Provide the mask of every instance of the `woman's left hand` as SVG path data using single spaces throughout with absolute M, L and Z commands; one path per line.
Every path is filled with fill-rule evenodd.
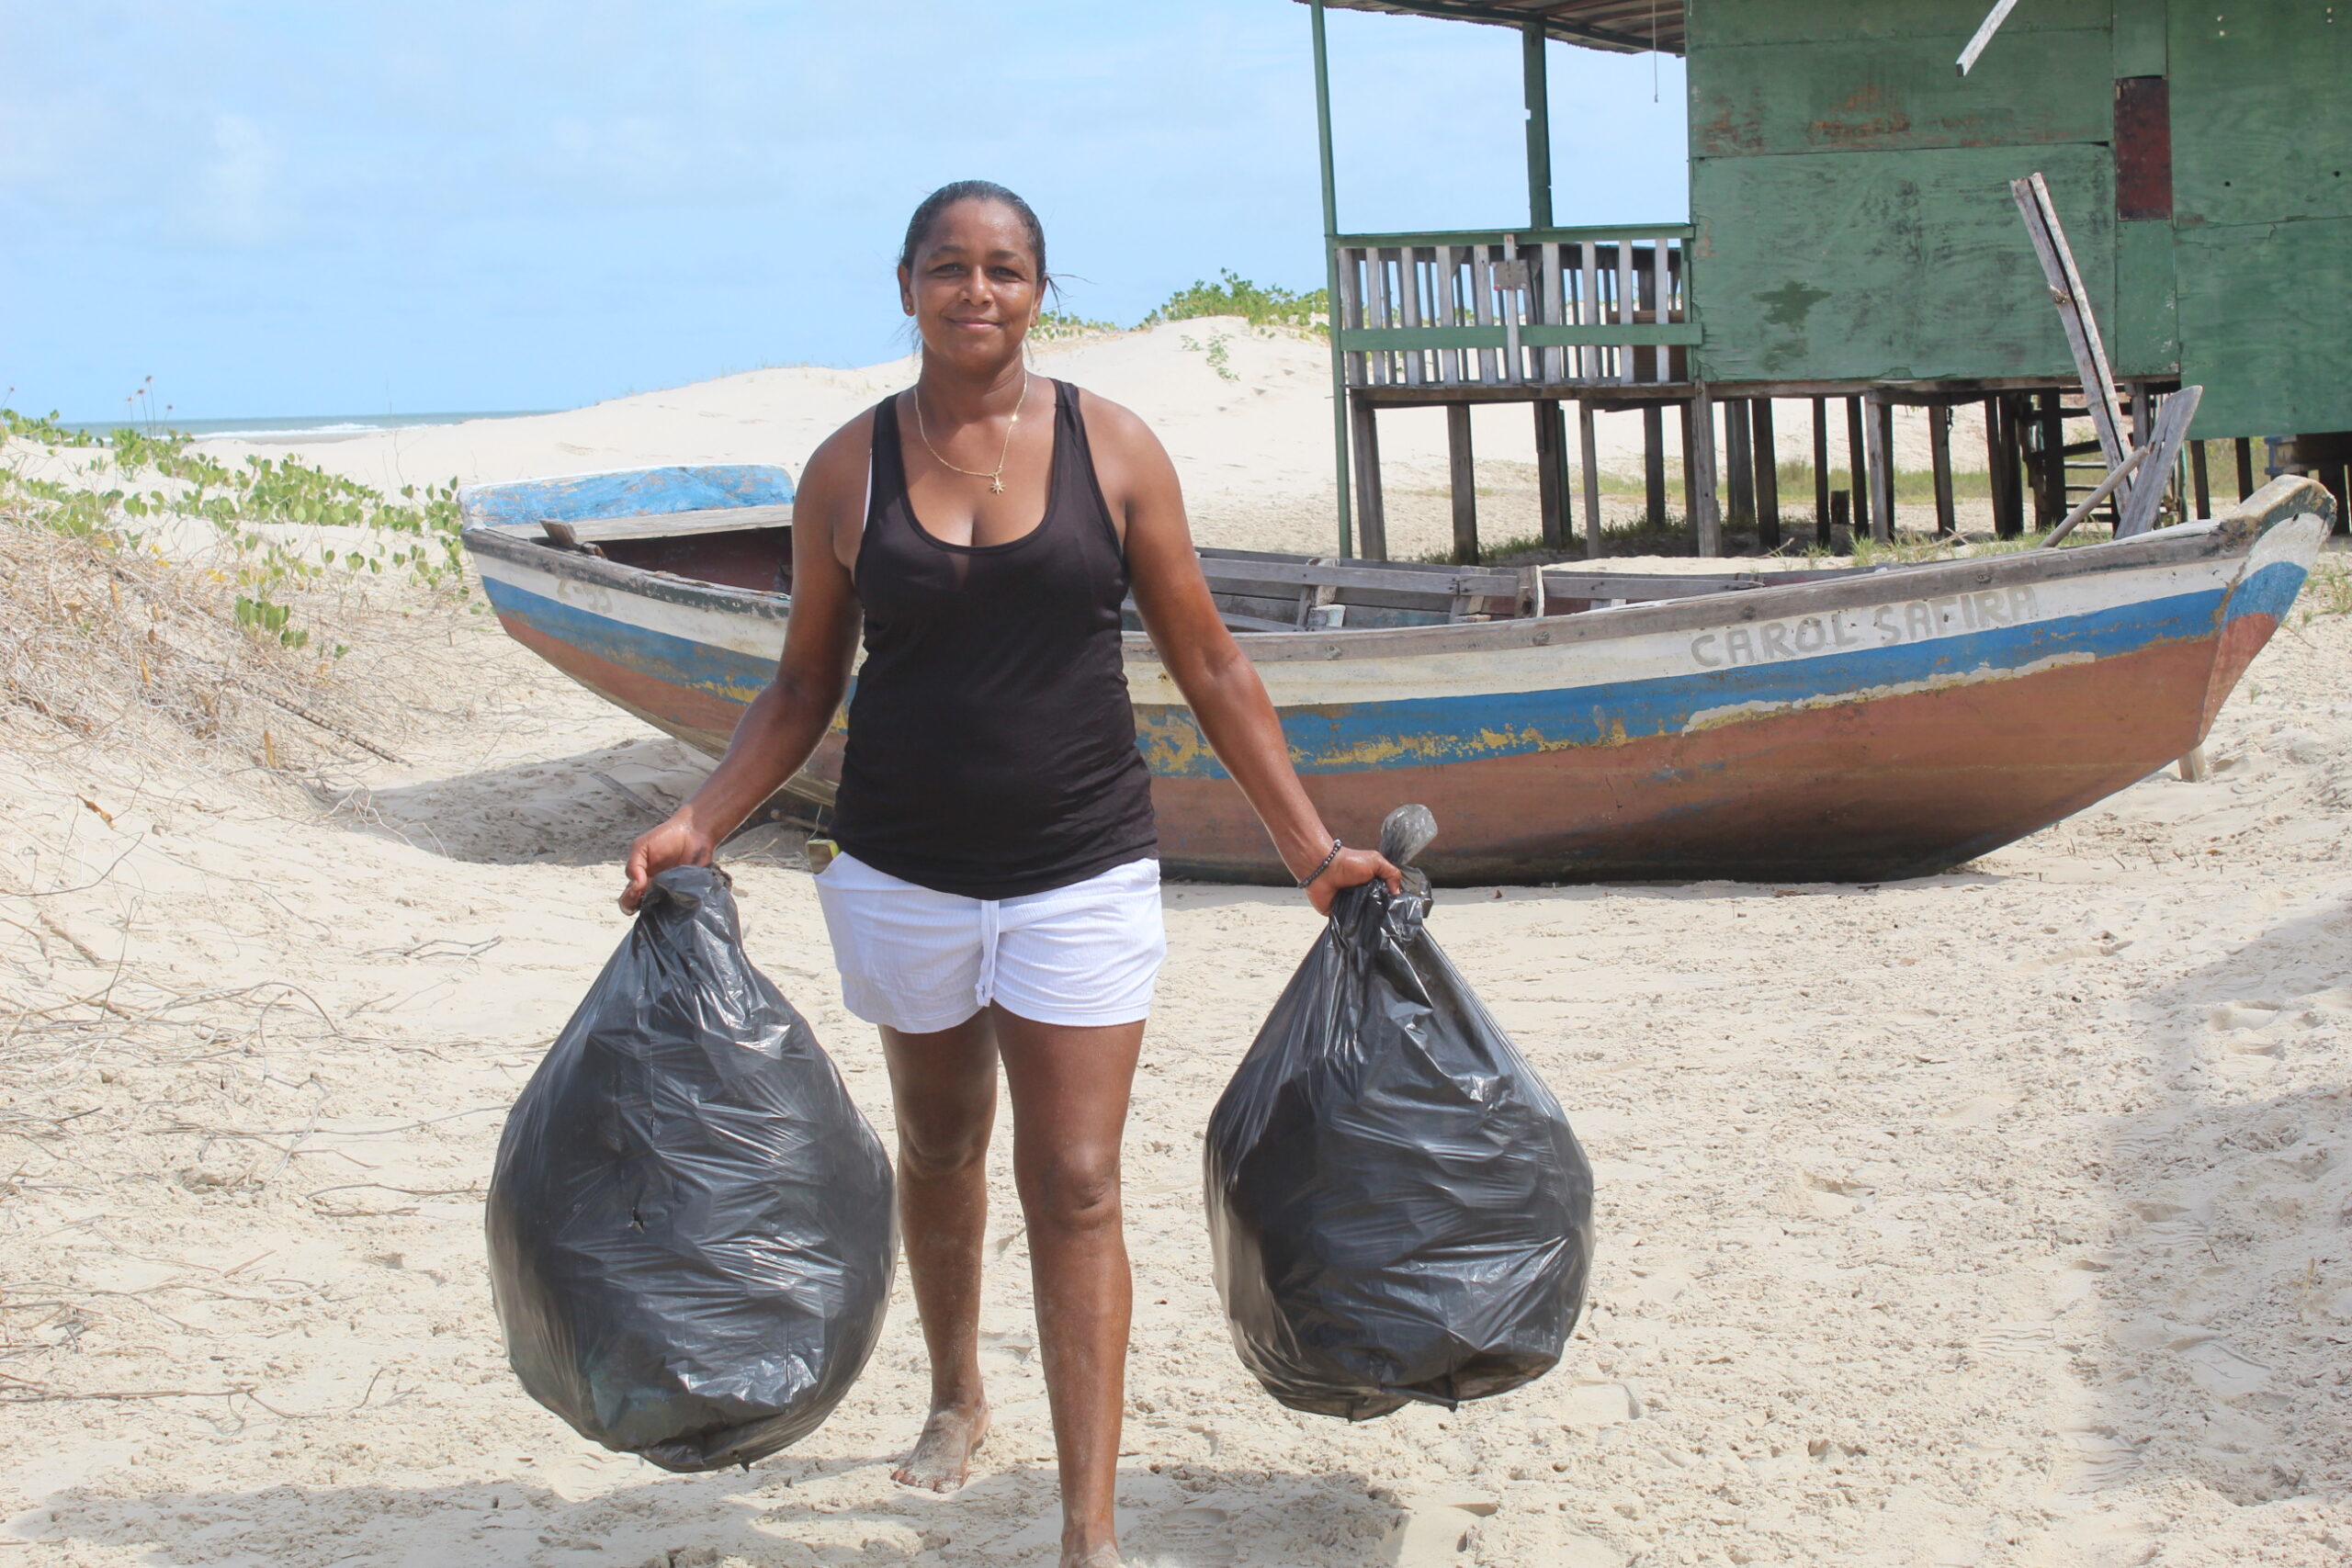
M 1317 913 L 1328 917 L 1336 896 L 1342 889 L 1378 880 L 1384 882 L 1393 895 L 1401 892 L 1401 871 L 1376 851 L 1341 848 L 1329 865 L 1305 890 Z

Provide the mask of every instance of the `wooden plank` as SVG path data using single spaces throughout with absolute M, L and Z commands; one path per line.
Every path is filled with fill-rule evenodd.
M 2352 430 L 2352 378 L 2345 369 L 2345 344 L 2352 333 L 2352 218 L 2238 225 L 2176 226 L 2182 380 L 2205 386 L 2198 434 L 2254 436 Z M 2335 29 L 2352 44 L 2352 12 L 2346 12 Z M 2352 187 L 2352 160 L 2345 160 L 2346 175 L 2335 186 Z
M 2352 142 L 2352 96 L 2344 91 L 2347 69 L 2352 69 L 2352 16 L 2342 4 L 2272 4 L 2247 6 L 2170 6 L 2168 43 L 2157 39 L 2165 62 L 2144 62 L 2141 68 L 2168 76 L 2173 134 L 2175 211 L 2182 227 L 2265 224 L 2292 219 L 2352 218 L 2352 173 L 2345 160 Z M 2292 334 L 2295 326 L 2282 320 L 2273 332 Z M 2222 389 L 2209 385 L 2208 412 Z M 2352 428 L 2337 424 L 2278 429 Z
M 1451 330 L 1461 325 L 1461 310 L 1457 293 L 1459 279 L 1459 249 L 1452 245 L 1435 246 L 1437 257 L 1435 278 L 1439 315 L 1444 328 Z M 1463 357 L 1458 348 L 1439 344 L 1440 381 L 1449 386 L 1463 382 Z
M 1955 534 L 1957 525 L 1951 445 L 1951 409 L 1945 404 L 1928 409 L 1930 455 L 1935 495 L 1936 531 L 1939 536 L 1950 536 Z
M 1867 444 L 1862 398 L 1849 397 L 1846 400 L 1848 463 L 1854 516 L 1853 525 L 1858 535 L 1871 529 L 1870 500 L 1871 473 L 1867 459 Z
M 1756 520 L 1755 471 L 1752 446 L 1752 418 L 1747 401 L 1741 400 L 1724 400 L 1721 404 L 1724 438 L 1724 459 L 1726 497 L 1726 527 L 1736 532 L 1755 526 Z
M 1723 553 L 1722 524 L 1717 508 L 1717 474 L 1713 401 L 1702 383 L 1690 402 L 1691 441 L 1685 461 L 1692 475 L 1692 515 L 1697 552 L 1703 557 L 1720 557 Z
M 1631 242 L 1621 241 L 1616 243 L 1616 285 L 1619 321 L 1630 326 L 1634 323 L 1637 305 Z M 1636 355 L 1633 345 L 1619 348 L 1619 367 L 1618 381 L 1631 384 L 1635 378 L 1634 363 Z
M 1892 406 L 1878 398 L 1869 398 L 1866 424 L 1867 464 L 1871 472 L 1871 530 L 1872 538 L 1883 545 L 1894 541 L 1894 502 L 1892 431 Z
M 2175 465 L 2200 401 L 2203 389 L 2191 384 L 2169 395 L 2155 416 L 2148 445 L 2150 456 L 2123 489 L 2115 536 L 2120 540 L 2153 529 L 2165 495 L 2175 480 Z M 2138 401 L 2145 403 L 2144 389 Z
M 1571 529 L 1568 516 L 1566 464 L 1561 404 L 1555 400 L 1539 400 L 1532 403 L 1538 484 L 1540 534 L 1544 547 L 1551 549 L 1565 549 Z
M 1339 252 L 1338 277 L 1340 296 L 1338 303 L 1336 330 L 1343 351 L 1349 329 L 1364 327 L 1360 282 L 1362 250 L 1351 246 Z M 1369 385 L 1367 356 L 1362 352 L 1342 352 L 1341 358 L 1347 386 Z
M 1760 548 L 1768 552 L 1779 549 L 1782 536 L 1773 400 L 1764 398 L 1751 400 L 1755 501 Z
M 1396 329 L 1398 325 L 1390 305 L 1386 253 L 1381 250 L 1367 252 L 1366 324 L 1371 329 Z M 1396 364 L 1393 349 L 1383 349 L 1371 355 L 1371 383 L 1376 385 L 1391 384 L 1396 378 L 1394 373 Z
M 1561 243 L 1555 242 L 1542 244 L 1544 305 L 1543 321 L 1545 325 L 1561 326 L 1569 324 L 1563 295 L 1564 276 Z M 1568 378 L 1569 367 L 1566 362 L 1569 351 L 1553 344 L 1543 349 L 1544 377 L 1547 381 L 1557 382 Z
M 1829 447 L 1826 399 L 1815 396 L 1812 400 L 1813 463 L 1815 477 L 1815 519 L 1816 541 L 1825 546 L 1828 543 L 1827 530 L 1830 489 Z
M 2009 183 L 2060 317 L 2104 456 L 2110 468 L 2120 461 L 2124 452 L 2113 375 L 2079 269 L 2044 176 L 2038 173 Z
M 1967 76 L 2015 8 L 2018 0 L 1997 0 L 1993 8 L 1962 50 L 1956 62 L 1957 73 L 1962 76 Z
M 1416 329 L 1425 325 L 1420 306 L 1421 275 L 1417 250 L 1408 247 L 1399 251 L 1399 319 L 1406 329 Z M 1417 386 L 1426 381 L 1428 350 L 1415 349 L 1404 353 L 1405 383 Z
M 2107 473 L 2084 499 L 2041 542 L 2041 547 L 2054 547 L 2065 538 L 2101 504 L 2127 482 L 2151 455 L 2148 448 L 2135 448 L 2120 466 Z
M 2040 37 L 2033 48 L 2010 40 L 1996 68 L 1963 80 L 1951 69 L 1959 40 L 1951 36 L 1889 39 L 1852 36 L 1792 44 L 1709 47 L 1692 55 L 1689 70 L 1690 152 L 1696 158 L 1780 156 L 1841 152 L 1885 152 L 1975 146 L 2021 147 L 2103 141 L 2109 134 L 2111 67 L 2107 19 L 2088 27 Z M 1834 9 L 1856 16 L 1867 8 L 1851 3 L 1805 5 L 1779 0 L 1768 9 Z
M 1524 301 L 1530 299 L 1528 264 L 1515 254 L 1512 243 L 1507 239 L 1493 270 L 1496 296 L 1495 307 L 1504 329 L 1503 381 L 1517 383 L 1528 379 L 1525 362 L 1522 355 L 1521 333 L 1524 315 Z
M 2249 499 L 2256 490 L 2252 455 L 2252 442 L 2250 438 L 2239 437 L 2234 440 L 2235 474 L 2238 491 L 2238 499 L 2242 501 Z
M 615 517 L 565 525 L 576 541 L 582 544 L 657 539 L 791 526 L 794 510 L 791 502 Z M 545 536 L 543 525 L 537 522 L 507 522 L 482 525 L 518 538 L 537 540 Z
M 1594 409 L 1589 400 L 1578 401 L 1580 452 L 1585 507 L 1585 554 L 1589 559 L 1600 559 L 1603 545 Z M 1645 411 L 1645 429 L 1652 428 L 1659 413 L 1655 408 Z M 1662 488 L 1663 475 L 1661 467 L 1658 482 Z
M 1361 397 L 1350 397 L 1350 415 L 1354 469 L 1354 493 L 1359 547 L 1372 559 L 1386 559 L 1385 498 L 1378 443 L 1375 405 Z
M 1578 321 L 1580 325 L 1598 327 L 1601 321 L 1598 292 L 1598 243 L 1586 241 L 1578 245 L 1581 289 Z M 1600 350 L 1598 346 L 1579 347 L 1580 380 L 1599 380 L 1600 374 Z
M 2031 242 L 1998 193 L 2021 163 L 2014 148 L 1978 147 L 1885 153 L 1694 159 L 1691 203 L 1702 216 L 1705 334 L 1693 373 L 1713 382 L 1997 380 L 2064 376 L 2073 360 L 2055 314 L 2030 307 L 2046 290 Z M 2034 152 L 2063 209 L 2096 311 L 2111 315 L 2114 231 L 2111 160 L 2104 144 L 2064 144 Z M 1826 255 L 1823 236 L 1838 237 Z
M 1651 260 L 1653 309 L 1653 323 L 1660 325 L 1670 324 L 1673 315 L 1671 251 L 1663 236 L 1652 241 Z M 1654 380 L 1664 382 L 1670 380 L 1671 352 L 1669 347 L 1662 344 L 1654 350 Z
M 1489 246 L 1480 245 L 1470 248 L 1468 265 L 1468 284 L 1471 293 L 1473 321 L 1477 327 L 1494 329 L 1499 326 L 1495 311 L 1495 282 L 1493 275 L 1493 256 Z M 1498 379 L 1497 347 L 1481 347 L 1477 352 L 1478 379 L 1491 384 Z M 1498 348 L 1500 334 L 1496 333 Z
M 2194 501 L 2197 518 L 2205 518 L 2212 515 L 2207 443 L 2196 440 L 2189 446 Z
M 1466 404 L 1452 404 L 1447 407 L 1448 446 L 1454 559 L 1461 564 L 1476 564 L 1478 558 L 1475 464 L 1472 445 L 1471 411 Z
M 1980 24 L 1993 0 L 1908 0 L 1883 6 L 1829 3 L 1791 3 L 1739 4 L 1709 7 L 1702 36 L 1692 39 L 1692 72 L 1709 50 L 1742 45 L 1925 40 L 1933 47 L 1927 63 L 1932 73 L 1947 81 L 1954 79 L 1953 61 Z M 2005 65 L 2010 54 L 2052 46 L 2041 34 L 2107 28 L 2110 17 L 2109 0 L 2033 0 L 2003 27 L 2000 46 L 1989 58 Z M 1990 81 L 1990 66 L 1977 81 Z
M 1664 429 L 1663 406 L 1656 402 L 1643 406 L 1645 508 L 1646 520 L 1655 526 L 1664 526 L 1667 512 L 1666 465 L 1663 439 Z M 1597 511 L 1597 486 L 1594 492 Z
M 1594 346 L 1611 350 L 1629 344 L 1637 346 L 1693 346 L 1702 340 L 1703 329 L 1691 323 L 1618 323 L 1611 321 L 1600 326 L 1527 324 L 1518 329 L 1521 344 L 1532 346 Z M 1477 350 L 1491 355 L 1509 346 L 1511 331 L 1498 320 L 1484 325 L 1366 328 L 1343 328 L 1342 347 L 1367 352 L 1399 352 L 1413 348 Z

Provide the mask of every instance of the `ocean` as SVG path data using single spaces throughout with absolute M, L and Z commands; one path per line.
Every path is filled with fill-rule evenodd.
M 64 424 L 65 429 L 103 435 L 126 425 L 141 431 L 169 429 L 202 438 L 321 439 L 346 438 L 390 429 L 452 424 L 469 421 L 522 417 L 560 411 L 528 410 L 367 414 L 249 417 L 204 420 L 172 419 L 159 422 L 123 420 Z

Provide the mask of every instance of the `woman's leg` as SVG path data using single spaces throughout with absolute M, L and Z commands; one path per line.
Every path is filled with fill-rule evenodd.
M 882 1029 L 898 1120 L 898 1201 L 912 1289 L 931 1363 L 931 1408 L 913 1451 L 892 1474 L 901 1483 L 945 1493 L 964 1484 L 971 1455 L 987 1431 L 988 1413 L 978 1360 L 977 1328 L 987 1213 L 986 1158 L 997 1099 L 997 1048 L 990 1015 L 985 1010 L 950 1030 L 919 1035 Z
M 1028 1226 L 1042 1360 L 1055 1430 L 1064 1511 L 1063 1568 L 1113 1568 L 1116 1563 L 1114 1498 L 1131 1302 L 1130 1274 L 1121 1223 L 1120 1143 L 1145 1025 L 1072 1027 L 1040 1023 L 992 1008 L 1012 1105 L 1016 1179 Z

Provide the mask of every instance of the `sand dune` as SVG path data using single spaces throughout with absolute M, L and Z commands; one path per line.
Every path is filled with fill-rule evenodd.
M 1175 459 L 1202 543 L 1237 547 L 1311 551 L 1331 548 L 1335 537 L 1329 363 L 1324 344 L 1290 333 L 1254 332 L 1240 319 L 1208 319 L 1037 348 L 1035 367 L 1133 408 L 1149 422 Z M 857 369 L 765 368 L 559 413 L 390 431 L 334 440 L 207 442 L 222 457 L 293 453 L 386 491 L 409 483 L 504 479 L 674 463 L 773 462 L 797 473 L 810 450 L 842 423 L 912 381 L 911 359 Z M 1440 409 L 1388 411 L 1379 423 L 1394 553 L 1411 556 L 1451 545 L 1445 423 Z M 1528 537 L 1538 532 L 1532 420 L 1527 405 L 1490 405 L 1473 412 L 1485 537 Z M 1621 412 L 1598 417 L 1599 465 L 1606 474 L 1638 480 L 1642 468 L 1641 415 Z M 1777 405 L 1776 440 L 1783 459 L 1811 461 L 1810 404 L 1787 400 Z M 1903 410 L 1897 417 L 1898 464 L 1915 470 L 1928 466 L 1924 415 Z M 1954 426 L 1955 460 L 1963 470 L 1984 468 L 1980 422 L 1965 410 Z M 1665 441 L 1675 466 L 1668 505 L 1681 511 L 1679 419 L 1668 418 Z M 1637 513 L 1638 496 L 1608 496 L 1603 513 L 1612 522 Z M 1846 462 L 1843 417 L 1832 405 L 1832 467 Z M 1905 509 L 1907 522 L 1928 526 L 1927 509 Z M 1810 493 L 1789 502 L 1810 515 Z

